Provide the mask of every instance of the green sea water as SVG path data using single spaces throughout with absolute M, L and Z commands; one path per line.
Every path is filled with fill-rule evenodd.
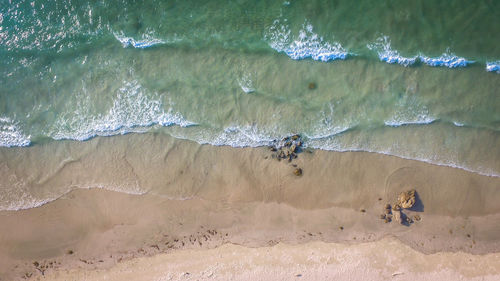
M 202 143 L 240 147 L 270 145 L 272 141 L 294 133 L 302 134 L 306 140 L 305 145 L 314 148 L 339 151 L 370 151 L 460 168 L 491 176 L 500 176 L 500 1 L 192 1 L 29 1 L 0 0 L 0 145 L 5 147 L 26 146 L 67 139 L 82 141 L 95 137 L 129 133 L 158 132 Z

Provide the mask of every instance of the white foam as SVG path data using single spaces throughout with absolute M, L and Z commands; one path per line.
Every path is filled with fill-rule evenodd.
M 248 94 L 249 93 L 251 93 L 255 91 L 255 89 L 253 86 L 253 82 L 250 74 L 246 73 L 242 73 L 244 74 L 238 79 L 238 83 L 243 91 Z
M 465 163 L 457 159 L 445 159 L 440 155 L 432 154 L 432 151 L 408 151 L 404 145 L 395 140 L 390 147 L 381 147 L 377 145 L 376 140 L 373 140 L 369 135 L 359 136 L 357 131 L 354 136 L 349 136 L 346 138 L 339 137 L 341 138 L 334 137 L 327 139 L 311 140 L 306 142 L 306 146 L 316 149 L 341 152 L 354 152 L 358 151 L 369 152 L 393 156 L 399 157 L 404 159 L 415 160 L 442 166 L 457 168 L 482 175 L 494 177 L 500 177 L 500 174 L 490 168 L 482 167 L 470 167 Z M 453 155 L 447 155 L 448 157 L 453 158 Z
M 417 55 L 418 56 L 406 57 L 402 56 L 397 50 L 393 50 L 391 46 L 391 42 L 389 36 L 384 36 L 377 38 L 376 42 L 367 45 L 368 49 L 376 51 L 378 55 L 380 60 L 391 64 L 396 63 L 402 65 L 406 67 L 415 64 L 419 60 L 424 63 L 430 66 L 442 66 L 450 68 L 465 67 L 470 64 L 474 63 L 474 62 L 458 56 L 453 53 L 448 49 L 445 53 L 437 57 L 430 57 L 423 54 Z
M 321 132 L 316 132 L 313 134 L 304 134 L 307 138 L 308 139 L 312 140 L 316 140 L 328 138 L 343 133 L 347 131 L 352 128 L 349 126 L 332 126 L 334 127 L 327 128 Z
M 272 135 L 261 130 L 255 125 L 239 126 L 235 125 L 225 128 L 219 135 L 214 138 L 208 138 L 202 141 L 202 143 L 206 143 L 214 145 L 228 145 L 234 147 L 254 147 L 270 145 L 275 139 Z
M 155 38 L 150 34 L 149 33 L 143 34 L 141 39 L 137 39 L 137 40 L 131 37 L 128 37 L 123 34 L 123 32 L 118 33 L 114 32 L 113 34 L 118 41 L 122 44 L 124 48 L 131 46 L 135 48 L 146 48 L 151 47 L 155 45 L 161 44 L 165 44 L 166 42 L 164 40 Z
M 7 117 L 0 117 L 0 146 L 12 147 L 15 146 L 26 146 L 30 145 L 30 141 L 31 135 L 25 135 L 20 128 L 18 123 L 14 121 Z
M 406 96 L 399 101 L 395 106 L 396 110 L 391 117 L 384 121 L 384 125 L 395 127 L 406 125 L 415 124 L 429 124 L 437 120 L 437 119 L 431 116 L 428 109 L 425 105 L 421 105 L 414 96 Z
M 407 119 L 405 118 L 401 119 L 395 118 L 384 121 L 385 126 L 389 126 L 396 127 L 405 125 L 426 124 L 430 124 L 436 121 L 437 119 L 431 117 L 424 114 L 416 116 L 417 117 L 413 119 Z
M 25 209 L 35 208 L 43 205 L 58 198 L 50 199 L 39 199 L 34 197 L 28 193 L 23 193 L 21 196 L 7 199 L 0 195 L 0 211 L 15 211 Z
M 354 121 L 348 120 L 344 118 L 339 120 L 339 119 L 334 117 L 336 114 L 335 103 L 330 102 L 325 105 L 329 107 L 327 109 L 319 112 L 317 122 L 312 126 L 312 130 L 309 132 L 304 134 L 308 139 L 313 140 L 317 140 L 332 137 L 336 135 L 341 134 L 356 126 L 358 122 Z
M 405 57 L 401 55 L 398 51 L 392 49 L 390 40 L 388 36 L 384 36 L 377 38 L 376 42 L 367 45 L 367 48 L 371 50 L 376 51 L 378 55 L 380 60 L 388 63 L 392 64 L 396 63 L 407 67 L 414 64 L 418 58 L 417 56 L 411 57 Z
M 500 61 L 496 61 L 492 62 L 487 62 L 486 65 L 486 70 L 489 72 L 495 72 L 500 74 Z
M 313 32 L 313 26 L 306 21 L 297 36 L 291 36 L 291 31 L 286 19 L 276 19 L 271 27 L 265 32 L 265 38 L 269 43 L 272 48 L 279 52 L 283 52 L 291 58 L 295 60 L 310 58 L 314 60 L 326 62 L 339 59 L 343 60 L 347 58 L 349 54 L 338 42 L 327 42 L 324 38 Z
M 63 139 L 86 140 L 95 136 L 105 136 L 129 133 L 130 132 L 140 132 L 153 125 L 169 126 L 176 125 L 182 127 L 188 127 L 196 124 L 185 119 L 180 113 L 176 112 L 171 108 L 166 112 L 159 97 L 151 98 L 147 96 L 139 83 L 135 80 L 130 82 L 124 81 L 124 86 L 120 88 L 114 100 L 113 105 L 105 115 L 96 115 L 91 112 L 92 106 L 88 96 L 77 99 L 78 105 L 76 111 L 63 113 L 60 118 L 56 121 L 54 127 L 48 135 L 57 140 Z
M 457 56 L 449 50 L 448 50 L 440 56 L 436 57 L 429 57 L 424 55 L 420 55 L 419 57 L 422 62 L 430 66 L 444 66 L 450 68 L 465 67 L 469 64 L 475 63 L 473 62 L 475 61 L 470 61 L 462 57 Z
M 123 185 L 118 186 L 114 186 L 109 184 L 94 184 L 90 186 L 71 186 L 65 191 L 59 194 L 44 198 L 36 198 L 27 191 L 19 191 L 15 193 L 17 193 L 13 198 L 9 198 L 0 194 L 0 211 L 14 211 L 39 207 L 46 204 L 56 200 L 76 189 L 95 189 L 93 188 L 108 190 L 127 194 L 136 195 L 142 195 L 147 193 L 143 190 L 136 184 L 133 186 L 128 187 Z M 172 199 L 178 200 L 178 198 L 174 198 Z M 23 192 L 20 194 L 18 193 Z

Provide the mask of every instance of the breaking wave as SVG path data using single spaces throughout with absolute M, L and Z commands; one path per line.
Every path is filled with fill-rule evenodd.
M 486 65 L 486 70 L 489 72 L 493 72 L 500 73 L 500 61 L 497 61 L 493 62 L 487 62 Z
M 291 34 L 291 30 L 286 19 L 276 19 L 271 26 L 265 33 L 265 38 L 270 46 L 270 47 L 279 52 L 282 52 L 294 60 L 298 60 L 310 58 L 317 61 L 326 62 L 341 59 L 339 60 L 344 60 L 350 55 L 343 46 L 337 42 L 330 43 L 313 31 L 313 26 L 306 21 L 297 35 L 295 36 Z
M 113 33 L 113 34 L 118 41 L 122 44 L 124 48 L 131 46 L 135 48 L 143 49 L 146 48 L 154 46 L 159 44 L 163 44 L 167 43 L 163 40 L 155 38 L 150 34 L 149 33 L 143 34 L 141 39 L 135 39 L 131 37 L 129 37 L 125 36 L 122 31 L 121 33 Z
M 18 123 L 14 121 L 7 117 L 0 117 L 0 146 L 12 147 L 15 146 L 26 146 L 30 145 L 30 136 L 24 134 L 20 128 Z
M 367 45 L 367 48 L 371 50 L 376 51 L 378 55 L 380 60 L 388 63 L 392 64 L 396 63 L 407 67 L 408 66 L 413 65 L 416 61 L 418 57 L 417 56 L 411 57 L 407 57 L 403 56 L 397 51 L 392 49 L 390 40 L 388 36 L 385 36 L 377 38 L 376 42 Z
M 390 38 L 387 36 L 382 36 L 377 39 L 374 43 L 367 44 L 367 48 L 371 50 L 376 51 L 380 60 L 392 64 L 396 63 L 407 67 L 413 65 L 418 61 L 420 61 L 425 64 L 431 66 L 437 67 L 442 66 L 450 68 L 465 67 L 475 62 L 458 56 L 453 53 L 449 50 L 437 57 L 430 57 L 423 54 L 407 57 L 402 55 L 396 50 L 392 49 L 391 44 Z
M 52 129 L 47 135 L 57 140 L 63 139 L 86 140 L 96 136 L 106 136 L 136 132 L 146 131 L 148 127 L 155 125 L 168 126 L 176 125 L 182 127 L 186 127 L 196 125 L 196 123 L 188 121 L 179 112 L 174 112 L 171 108 L 167 111 L 163 110 L 163 105 L 159 97 L 152 99 L 145 94 L 140 83 L 134 80 L 129 82 L 125 81 L 123 87 L 120 88 L 111 108 L 103 115 L 96 115 L 91 113 L 92 106 L 89 99 L 82 96 L 77 102 L 79 104 L 77 112 L 67 112 L 62 114 L 60 118 L 56 121 Z
M 420 60 L 424 63 L 430 66 L 444 66 L 449 68 L 464 67 L 465 67 L 470 64 L 474 63 L 474 61 L 470 61 L 462 57 L 459 57 L 447 50 L 448 51 L 444 53 L 440 56 L 436 57 L 429 57 L 422 55 L 419 56 Z

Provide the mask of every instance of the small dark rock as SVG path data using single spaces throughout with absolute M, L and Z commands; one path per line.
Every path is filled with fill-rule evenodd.
M 311 81 L 308 85 L 308 88 L 311 90 L 313 90 L 317 88 L 317 87 L 316 83 L 312 82 Z
M 301 176 L 303 172 L 301 168 L 296 168 L 293 173 L 295 174 L 293 175 L 300 176 Z

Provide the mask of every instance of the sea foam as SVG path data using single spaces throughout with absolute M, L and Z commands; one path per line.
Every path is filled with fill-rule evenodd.
M 489 72 L 495 72 L 500 74 L 500 61 L 496 61 L 492 62 L 487 62 L 486 65 L 486 70 Z
M 462 57 L 459 57 L 447 50 L 447 51 L 440 56 L 436 57 L 429 57 L 424 55 L 420 55 L 419 57 L 422 62 L 430 66 L 444 66 L 449 68 L 464 67 L 465 67 L 470 64 L 474 63 L 474 61 L 470 61 Z
M 20 128 L 18 123 L 7 117 L 0 117 L 0 146 L 12 147 L 15 146 L 26 146 L 30 145 L 30 136 L 24 134 Z
M 251 75 L 248 73 L 243 73 L 239 79 L 238 78 L 238 83 L 240 87 L 243 91 L 244 92 L 248 94 L 256 91 L 253 85 L 252 75 Z
M 168 126 L 176 125 L 182 127 L 187 127 L 197 124 L 186 120 L 179 112 L 174 112 L 172 108 L 166 111 L 159 97 L 153 98 L 146 95 L 140 83 L 133 81 L 123 81 L 124 85 L 119 90 L 113 102 L 113 104 L 106 114 L 100 115 L 91 114 L 92 105 L 89 99 L 82 96 L 77 102 L 78 106 L 76 111 L 64 113 L 56 122 L 54 128 L 47 134 L 56 140 L 63 139 L 86 140 L 96 136 L 106 136 L 136 132 L 147 131 L 147 127 L 155 125 Z
M 371 50 L 376 51 L 378 55 L 380 60 L 392 64 L 396 63 L 406 67 L 410 66 L 414 64 L 419 61 L 430 66 L 439 67 L 441 66 L 450 68 L 465 67 L 470 64 L 474 63 L 474 61 L 468 60 L 466 58 L 460 57 L 453 53 L 448 49 L 446 52 L 439 56 L 435 57 L 431 57 L 421 54 L 409 57 L 402 56 L 397 50 L 392 49 L 391 44 L 390 38 L 387 36 L 383 36 L 378 38 L 374 43 L 367 44 L 367 48 Z
M 317 61 L 327 62 L 339 59 L 342 60 L 346 59 L 349 55 L 345 48 L 342 47 L 340 43 L 336 42 L 331 43 L 325 40 L 324 38 L 313 32 L 313 26 L 306 21 L 303 25 L 297 36 L 292 36 L 290 28 L 286 19 L 276 19 L 271 27 L 265 32 L 265 38 L 269 43 L 270 46 L 277 51 L 284 53 L 294 60 L 298 60 L 310 58 Z
M 406 67 L 414 64 L 419 56 L 408 57 L 402 56 L 397 50 L 393 50 L 391 46 L 391 42 L 388 36 L 383 36 L 378 38 L 377 38 L 376 42 L 367 45 L 367 48 L 371 50 L 376 51 L 378 55 L 380 60 L 392 64 L 396 63 Z
M 118 41 L 122 44 L 124 48 L 131 46 L 135 48 L 139 48 L 142 49 L 154 46 L 159 44 L 163 44 L 167 43 L 163 40 L 155 38 L 150 34 L 149 33 L 143 34 L 141 39 L 137 39 L 137 40 L 131 37 L 128 37 L 123 34 L 123 32 L 117 33 L 113 33 L 113 34 Z
M 425 105 L 420 104 L 417 99 L 412 96 L 406 96 L 397 102 L 395 106 L 395 110 L 393 114 L 387 119 L 383 122 L 386 126 L 397 127 L 407 125 L 414 125 L 419 124 L 423 125 L 428 124 L 435 122 L 437 118 L 432 117 L 428 109 Z

